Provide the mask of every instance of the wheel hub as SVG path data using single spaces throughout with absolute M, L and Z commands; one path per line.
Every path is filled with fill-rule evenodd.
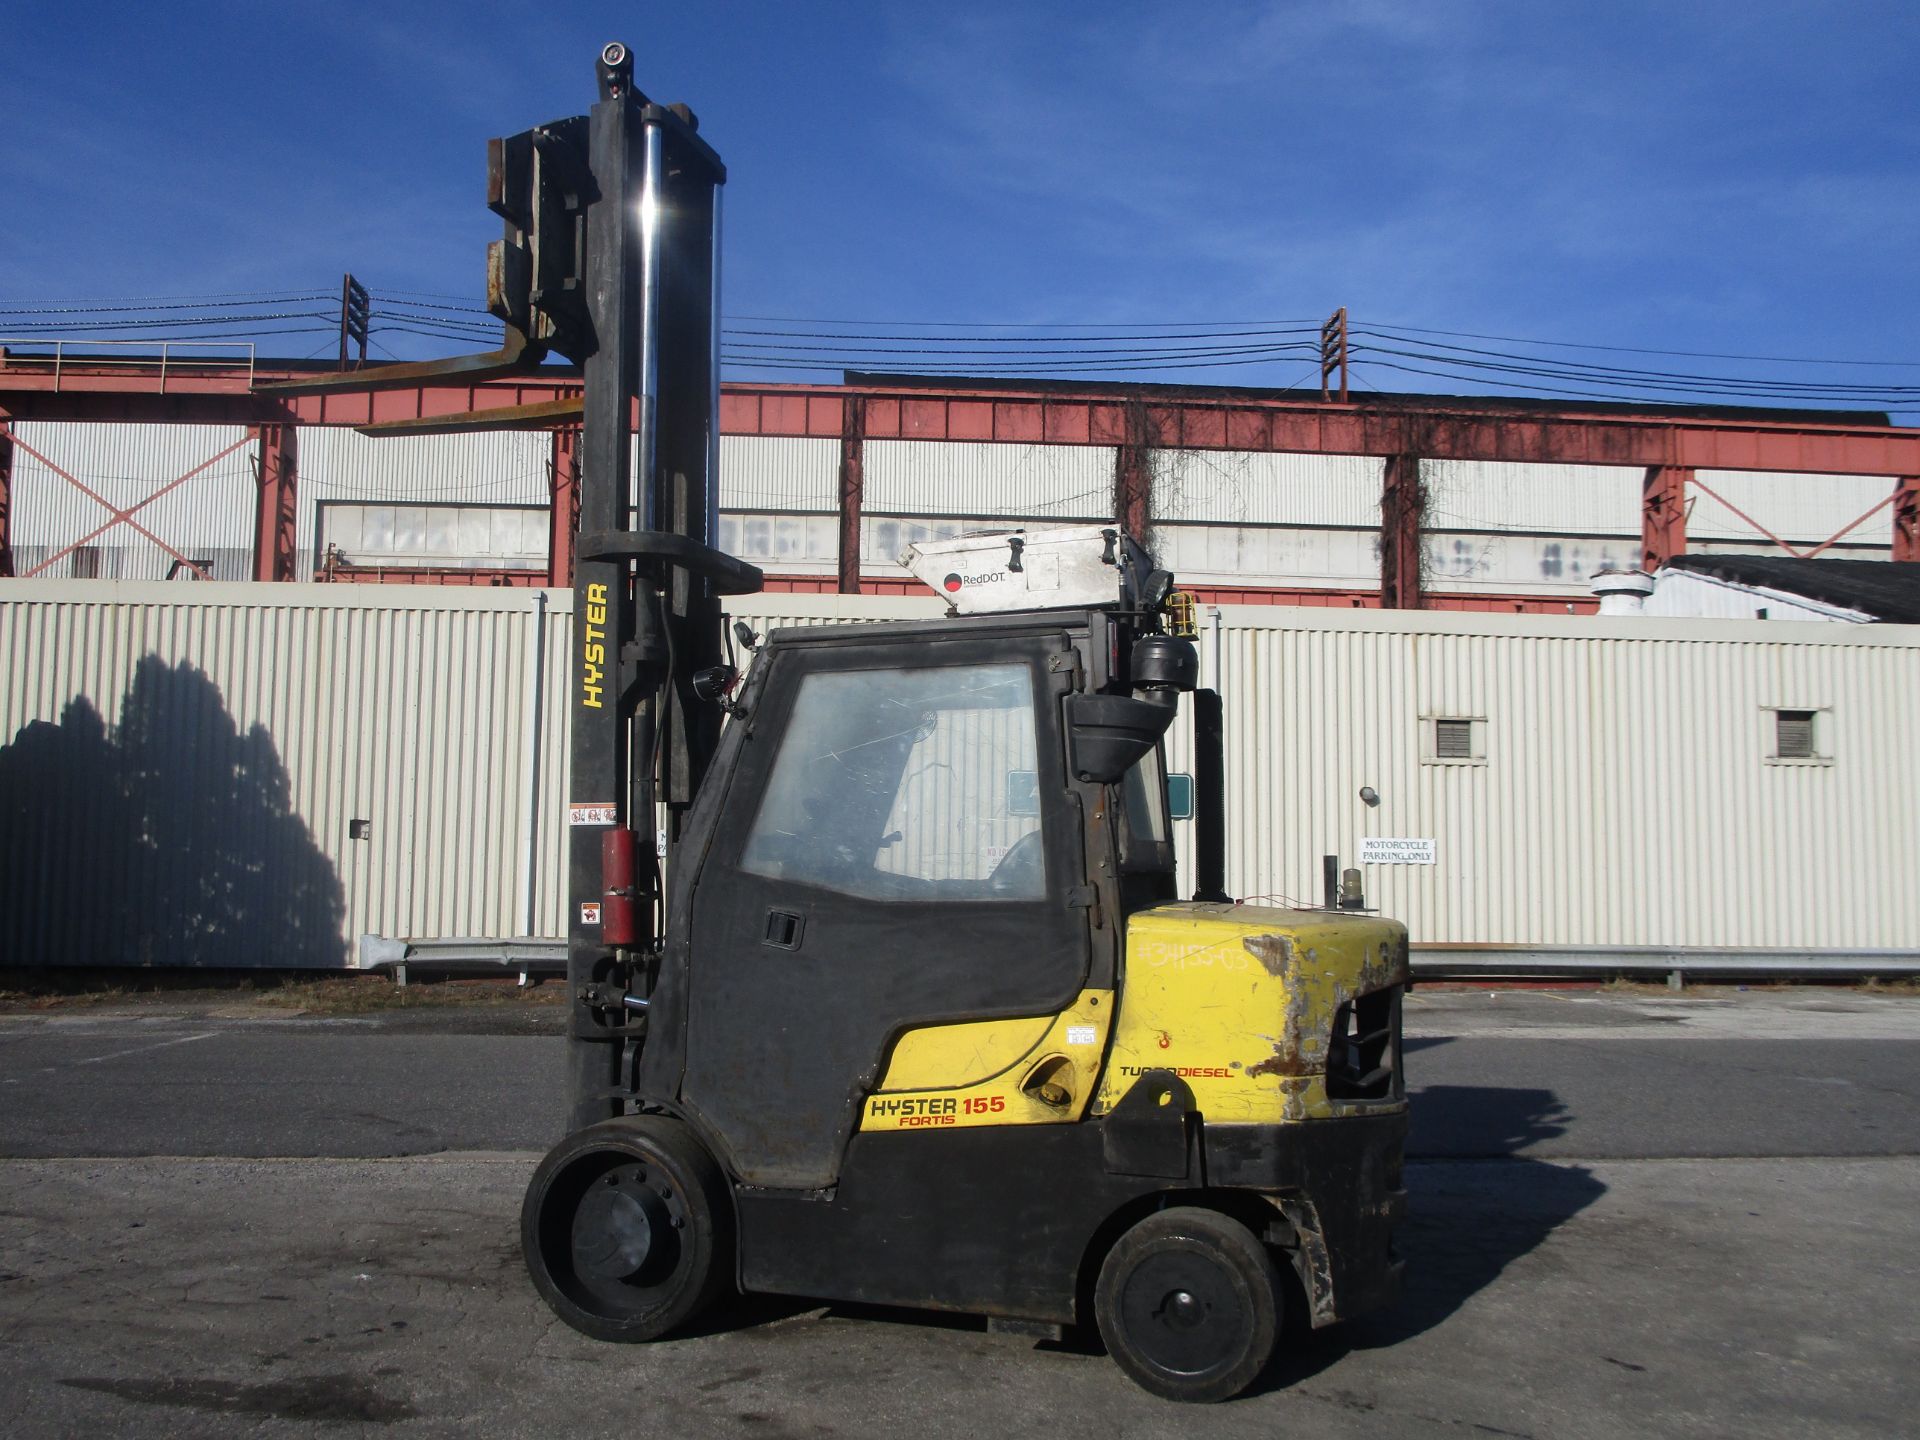
M 609 1172 L 582 1197 L 574 1217 L 571 1239 L 573 1263 L 580 1274 L 604 1281 L 625 1282 L 639 1277 L 660 1240 L 660 1231 L 671 1223 L 662 1197 L 646 1184 L 637 1167 L 623 1166 Z
M 1170 1327 L 1179 1330 L 1191 1330 L 1205 1321 L 1208 1306 L 1188 1290 L 1179 1289 L 1170 1292 L 1164 1297 L 1155 1312 L 1157 1318 Z
M 1174 1251 L 1147 1257 L 1129 1280 L 1121 1303 L 1139 1350 L 1170 1373 L 1191 1375 L 1207 1372 L 1226 1363 L 1247 1318 L 1226 1275 L 1203 1255 Z

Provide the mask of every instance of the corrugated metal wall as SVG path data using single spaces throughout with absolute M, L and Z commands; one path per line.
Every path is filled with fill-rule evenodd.
M 1920 630 L 1904 627 L 1366 612 L 1270 612 L 1250 607 L 1225 610 L 1223 681 L 1235 768 L 1229 812 L 1229 889 L 1317 897 L 1322 854 L 1356 857 L 1362 835 L 1435 839 L 1437 865 L 1368 867 L 1369 901 L 1410 924 L 1417 942 L 1520 945 L 1914 947 L 1920 935 L 1920 765 Z M 1830 710 L 1831 763 L 1769 763 L 1771 707 Z M 1481 722 L 1485 763 L 1437 761 L 1422 740 L 1438 716 Z M 1363 785 L 1380 793 L 1377 810 L 1358 800 Z
M 1765 540 L 1759 526 L 1788 541 L 1810 544 L 1825 542 L 1838 530 L 1886 499 L 1893 488 L 1892 478 L 1881 476 L 1808 475 L 1771 472 L 1701 470 L 1696 478 L 1721 500 L 1696 486 L 1691 489 L 1687 526 L 1690 538 L 1726 540 Z M 1890 528 L 1885 510 L 1847 537 L 1850 543 L 1890 548 Z M 1752 524 L 1722 503 L 1722 499 L 1751 517 Z
M 837 514 L 840 443 L 830 438 L 721 436 L 721 507 L 732 510 L 771 510 Z
M 1378 528 L 1384 461 L 1375 457 L 1212 450 L 1163 450 L 1153 454 L 1154 515 L 1161 520 L 1260 525 Z
M 1433 839 L 1437 865 L 1367 867 L 1368 898 L 1429 944 L 1913 948 L 1920 933 L 1920 628 L 1228 607 L 1202 616 L 1202 679 L 1224 691 L 1229 732 L 1229 890 L 1315 900 L 1323 853 L 1355 859 L 1362 836 Z M 571 595 L 548 591 L 8 581 L 0 597 L 0 962 L 341 963 L 353 937 L 561 934 L 566 673 Z M 735 614 L 757 628 L 934 616 L 940 601 L 770 594 L 748 598 Z M 1818 711 L 1823 759 L 1771 761 L 1774 709 Z M 1480 758 L 1442 761 L 1430 741 L 1435 718 L 1474 722 Z M 1171 768 L 1192 769 L 1185 724 L 1173 736 Z M 1175 825 L 1184 864 L 1190 826 Z
M 132 518 L 195 562 L 209 562 L 217 579 L 249 578 L 256 511 L 255 446 L 246 443 L 245 427 L 221 426 L 20 421 L 13 426 L 22 446 L 16 453 L 12 534 L 17 569 L 24 573 L 113 519 L 107 508 L 27 452 L 28 446 L 121 510 L 138 504 L 230 447 L 237 447 L 200 473 L 142 505 Z M 61 559 L 48 571 L 49 576 L 94 575 L 102 578 L 165 579 L 176 563 L 175 558 L 123 521 L 88 542 L 87 553 Z
M 904 440 L 868 440 L 864 447 L 865 508 L 869 513 L 910 516 L 1044 517 L 1062 520 L 1095 520 L 1112 515 L 1116 452 L 1114 447 Z
M 6 963 L 343 964 L 356 934 L 522 934 L 529 911 L 523 856 L 535 855 L 531 909 L 547 926 L 563 905 L 551 807 L 536 813 L 530 724 L 537 695 L 543 725 L 542 797 L 563 795 L 565 617 L 552 617 L 545 592 L 444 592 L 433 588 L 12 581 L 0 593 L 0 954 Z M 367 839 L 351 839 L 352 821 L 367 821 Z

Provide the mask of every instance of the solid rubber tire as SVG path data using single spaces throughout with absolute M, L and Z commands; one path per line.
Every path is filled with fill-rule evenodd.
M 1141 1220 L 1119 1238 L 1102 1264 L 1094 1294 L 1095 1319 L 1103 1342 L 1120 1368 L 1142 1388 L 1165 1399 L 1194 1403 L 1220 1402 L 1243 1392 L 1267 1368 L 1277 1346 L 1283 1312 L 1279 1274 L 1267 1249 L 1247 1227 L 1229 1216 L 1200 1207 L 1182 1206 L 1159 1211 Z M 1152 1293 L 1168 1283 L 1178 1284 L 1183 1295 L 1196 1288 L 1217 1300 L 1194 1325 L 1210 1327 L 1219 1352 L 1198 1363 L 1184 1363 L 1169 1354 L 1182 1346 L 1172 1323 L 1143 1320 L 1140 1312 Z M 1185 1276 L 1192 1284 L 1166 1277 Z
M 689 1322 L 732 1283 L 733 1213 L 725 1174 L 688 1126 L 670 1117 L 644 1114 L 606 1121 L 569 1135 L 542 1160 L 528 1186 L 521 1213 L 521 1247 L 535 1288 L 565 1324 L 593 1338 L 625 1344 L 663 1337 Z M 658 1283 L 631 1287 L 581 1275 L 574 1263 L 572 1228 L 587 1186 L 609 1173 L 637 1164 L 669 1186 L 683 1225 L 661 1235 L 668 1272 Z

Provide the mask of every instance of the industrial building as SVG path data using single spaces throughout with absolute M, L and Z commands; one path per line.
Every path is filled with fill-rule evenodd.
M 1417 957 L 1532 955 L 1580 964 L 1741 955 L 1754 965 L 1917 956 L 1920 630 L 1906 624 L 1782 624 L 1791 608 L 1598 617 L 1590 577 L 1604 569 L 1710 571 L 1764 555 L 1870 562 L 1901 578 L 1920 555 L 1920 434 L 1867 415 L 1389 396 L 1330 402 L 1300 394 L 1104 384 L 995 384 L 852 375 L 842 386 L 730 385 L 722 393 L 722 545 L 770 572 L 769 592 L 735 607 L 755 627 L 933 614 L 941 605 L 897 565 L 907 542 L 981 528 L 1114 520 L 1148 535 L 1199 603 L 1203 679 L 1226 696 L 1229 742 L 1228 889 L 1317 902 L 1324 856 L 1363 868 L 1368 902 L 1410 923 Z M 439 434 L 435 418 L 468 409 L 571 403 L 579 382 L 565 374 L 278 399 L 261 387 L 293 370 L 57 356 L 0 364 L 0 749 L 0 948 L 9 963 L 352 965 L 386 940 L 555 942 L 562 933 L 565 698 L 575 441 L 569 426 Z
M 1868 559 L 1920 559 L 1920 435 L 1870 414 L 1370 394 L 1345 403 L 1305 393 L 1103 383 L 956 381 L 853 374 L 841 385 L 729 385 L 723 388 L 720 538 L 728 550 L 766 569 L 776 590 L 903 594 L 915 588 L 897 563 L 906 543 L 985 527 L 1113 520 L 1152 538 L 1163 559 L 1207 602 L 1562 612 L 1592 608 L 1588 577 L 1602 568 L 1652 568 L 1682 552 L 1807 554 Z M 579 380 L 564 370 L 468 385 L 446 380 L 348 396 L 274 396 L 271 384 L 308 372 L 259 362 L 119 361 L 57 353 L 0 358 L 0 573 L 49 578 L 205 578 L 559 585 L 568 583 L 576 430 L 568 425 L 434 434 L 437 415 L 576 402 Z

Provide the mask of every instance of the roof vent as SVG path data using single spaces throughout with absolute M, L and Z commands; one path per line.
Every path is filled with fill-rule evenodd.
M 1595 572 L 1590 578 L 1590 587 L 1600 601 L 1599 613 L 1603 616 L 1643 614 L 1646 600 L 1655 590 L 1655 579 L 1645 571 L 1606 569 Z

